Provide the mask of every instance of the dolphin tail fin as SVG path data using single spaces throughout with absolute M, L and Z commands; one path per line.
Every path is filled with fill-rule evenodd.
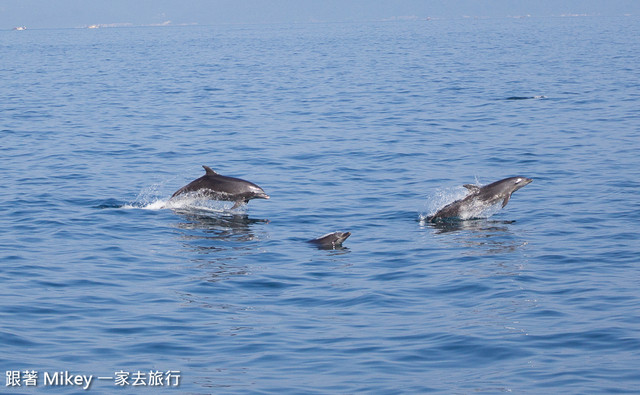
M 210 167 L 203 165 L 202 167 L 205 169 L 206 175 L 216 175 L 219 173 L 217 173 L 210 168 Z
M 463 186 L 471 192 L 474 193 L 478 192 L 480 189 L 481 188 L 476 185 L 470 184 L 464 184 Z
M 506 196 L 502 204 L 502 208 L 504 208 L 507 204 L 509 200 L 510 196 L 510 194 Z

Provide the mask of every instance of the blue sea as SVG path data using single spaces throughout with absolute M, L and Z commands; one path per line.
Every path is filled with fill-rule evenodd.
M 242 25 L 0 31 L 0 201 L 0 373 L 0 393 L 346 394 L 351 393 L 561 393 L 565 394 L 638 393 L 640 386 L 640 27 L 638 17 L 562 17 L 553 18 L 461 19 L 330 24 Z M 435 225 L 424 219 L 446 204 L 465 195 L 463 184 L 483 185 L 511 176 L 531 177 L 535 181 L 515 193 L 506 207 L 471 220 Z M 260 185 L 271 197 L 232 211 L 231 202 L 201 201 L 169 203 L 171 193 L 205 173 L 201 166 Z M 352 232 L 341 249 L 318 249 L 306 241 L 332 231 Z M 89 389 L 61 379 L 66 375 L 93 376 Z

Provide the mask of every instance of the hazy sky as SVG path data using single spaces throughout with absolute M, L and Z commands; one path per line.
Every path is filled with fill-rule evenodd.
M 433 17 L 450 18 L 466 16 L 478 16 L 497 17 L 525 15 L 544 16 L 567 14 L 585 14 L 611 16 L 630 14 L 636 16 L 640 15 L 640 0 L 0 0 L 0 29 L 8 29 L 23 25 L 32 28 L 80 27 L 95 24 L 128 23 L 135 25 L 159 24 L 168 21 L 174 24 L 186 24 L 195 23 L 203 25 L 235 23 L 327 22 L 361 21 L 413 16 L 420 18 Z

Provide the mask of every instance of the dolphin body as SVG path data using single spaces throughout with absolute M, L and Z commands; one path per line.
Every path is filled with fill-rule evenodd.
M 350 232 L 333 232 L 322 236 L 315 239 L 309 240 L 309 243 L 315 244 L 318 248 L 325 249 L 334 249 L 341 246 L 342 244 L 351 234 Z
M 534 180 L 524 177 L 509 177 L 481 187 L 471 184 L 463 185 L 471 192 L 464 198 L 453 202 L 445 206 L 428 219 L 431 222 L 439 222 L 449 219 L 466 219 L 465 214 L 471 214 L 482 210 L 502 201 L 502 209 L 506 206 L 512 194 L 519 189 L 527 185 Z
M 192 192 L 198 193 L 201 196 L 215 200 L 234 201 L 235 203 L 232 209 L 239 207 L 240 205 L 248 203 L 249 200 L 257 198 L 266 199 L 271 198 L 258 186 L 248 181 L 237 178 L 223 176 L 217 173 L 207 166 L 203 166 L 206 174 L 176 191 L 171 197 L 172 199 L 179 195 Z

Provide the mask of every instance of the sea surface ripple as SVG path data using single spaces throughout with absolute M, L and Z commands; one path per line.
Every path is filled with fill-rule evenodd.
M 43 386 L 44 372 L 68 371 L 79 375 L 112 376 L 117 372 L 180 371 L 180 394 L 228 393 L 636 393 L 640 387 L 640 227 L 640 67 L 639 18 L 577 18 L 477 19 L 330 24 L 252 25 L 0 31 L 0 120 L 0 226 L 0 367 L 4 372 L 36 370 L 40 377 L 37 388 L 3 386 L 2 393 L 78 393 L 79 388 Z M 420 220 L 464 193 L 461 184 L 484 184 L 519 174 L 535 181 L 514 194 L 507 207 L 488 218 L 441 225 Z M 172 206 L 167 200 L 177 188 L 204 174 L 200 165 L 259 184 L 272 199 L 252 201 L 242 210 L 229 210 L 229 203 L 205 202 Z M 351 231 L 343 249 L 320 250 L 305 241 L 331 231 Z M 94 380 L 89 393 L 108 394 L 118 389 L 112 381 Z

